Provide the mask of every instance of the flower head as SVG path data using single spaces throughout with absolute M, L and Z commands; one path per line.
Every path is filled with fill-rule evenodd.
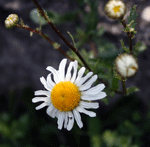
M 62 129 L 63 125 L 68 131 L 72 129 L 74 122 L 74 118 L 81 129 L 83 126 L 83 122 L 82 124 L 80 113 L 83 113 L 88 115 L 91 117 L 95 117 L 96 113 L 91 111 L 85 110 L 89 108 L 97 109 L 100 105 L 96 102 L 90 102 L 93 101 L 98 100 L 103 98 L 106 97 L 106 93 L 101 91 L 105 88 L 105 84 L 98 84 L 98 85 L 91 88 L 92 84 L 97 80 L 97 75 L 92 76 L 94 72 L 89 72 L 86 76 L 82 77 L 85 71 L 85 67 L 82 67 L 77 73 L 77 70 L 78 64 L 76 60 L 75 61 L 70 63 L 67 70 L 65 75 L 65 69 L 67 61 L 67 59 L 63 59 L 60 64 L 58 70 L 57 70 L 50 66 L 49 65 L 46 69 L 50 71 L 52 73 L 48 74 L 47 79 L 43 77 L 39 78 L 41 82 L 47 90 L 41 90 L 35 91 L 35 95 L 44 95 L 47 97 L 34 97 L 32 100 L 33 104 L 34 103 L 42 101 L 44 102 L 40 105 L 36 107 L 36 111 L 46 106 L 48 106 L 46 113 L 53 118 L 57 117 L 58 129 Z M 53 74 L 53 79 L 52 77 Z
M 123 18 L 124 14 L 125 16 L 126 9 L 125 4 L 120 0 L 111 0 L 108 2 L 107 3 L 105 7 L 105 12 L 107 16 L 113 19 L 119 19 Z
M 15 27 L 19 20 L 19 18 L 17 14 L 11 14 L 6 18 L 5 23 L 5 27 L 9 29 L 10 29 L 14 27 Z
M 115 62 L 115 66 L 118 73 L 121 77 L 126 78 L 134 76 L 138 69 L 138 64 L 136 60 L 133 55 L 125 53 L 120 55 L 116 58 Z

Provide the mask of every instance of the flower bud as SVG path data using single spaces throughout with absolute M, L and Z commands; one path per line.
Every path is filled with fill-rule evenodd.
M 117 72 L 120 76 L 124 78 L 128 78 L 134 76 L 138 69 L 138 64 L 136 60 L 133 55 L 125 53 L 120 55 L 116 58 L 115 63 L 115 68 Z
M 125 14 L 126 10 L 125 4 L 120 0 L 111 0 L 109 1 L 108 1 L 105 7 L 105 12 L 107 16 L 113 19 L 122 19 Z
M 5 23 L 5 27 L 9 29 L 10 29 L 14 27 L 15 27 L 19 20 L 19 19 L 18 15 L 14 14 L 11 14 L 6 18 Z

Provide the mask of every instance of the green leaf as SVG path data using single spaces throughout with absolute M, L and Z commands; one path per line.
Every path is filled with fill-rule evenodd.
M 127 95 L 132 94 L 132 93 L 140 91 L 138 87 L 134 86 L 134 87 L 127 88 Z
M 137 23 L 136 24 L 136 19 L 138 15 L 136 13 L 136 5 L 134 5 L 133 8 L 130 9 L 130 15 L 126 18 L 128 19 L 128 23 L 130 26 L 130 27 L 135 29 L 135 27 Z
M 96 35 L 99 37 L 103 35 L 105 32 L 105 30 L 103 26 L 102 26 L 98 28 L 97 31 Z
M 32 11 L 31 9 L 30 16 L 30 17 L 34 23 L 43 25 L 47 24 L 47 21 L 40 15 L 42 14 L 38 14 L 40 13 L 36 10 L 38 9 L 33 9 Z M 45 10 L 45 12 L 46 12 L 46 11 Z
M 145 50 L 147 49 L 145 48 L 147 48 L 145 44 L 142 43 L 142 41 L 140 41 L 136 43 L 134 47 L 134 53 L 137 57 L 137 55 Z
M 96 43 L 98 47 L 98 51 L 99 53 L 98 54 L 100 58 L 104 59 L 105 58 L 109 58 L 117 56 L 118 54 L 123 52 L 123 49 L 122 48 L 118 49 L 116 47 L 113 43 L 111 43 L 106 40 L 101 38 L 102 39 L 99 39 L 95 40 L 95 44 Z
M 130 52 L 129 48 L 125 47 L 124 42 L 123 40 L 120 40 L 122 46 L 124 50 L 128 53 L 130 53 Z
M 56 12 L 52 11 L 44 10 L 47 15 L 50 19 L 50 21 L 51 21 L 55 24 L 59 24 L 64 23 L 66 22 L 75 20 L 77 16 L 78 12 L 79 11 L 68 12 L 64 14 L 60 14 Z M 34 23 L 43 25 L 47 24 L 47 21 L 41 16 L 37 10 L 38 9 L 33 9 L 30 13 L 30 18 L 32 19 Z

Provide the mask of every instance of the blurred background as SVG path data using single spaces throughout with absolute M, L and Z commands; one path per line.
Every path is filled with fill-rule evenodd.
M 141 90 L 129 96 L 124 96 L 117 94 L 108 95 L 107 101 L 100 101 L 100 108 L 96 110 L 97 118 L 90 118 L 82 113 L 82 120 L 85 126 L 81 129 L 75 124 L 71 131 L 61 130 L 57 130 L 57 120 L 49 117 L 46 113 L 46 107 L 39 111 L 34 110 L 36 105 L 30 101 L 34 96 L 34 91 L 44 89 L 39 79 L 42 76 L 46 77 L 49 72 L 45 70 L 47 66 L 52 66 L 57 69 L 60 62 L 64 57 L 61 53 L 54 49 L 51 44 L 36 34 L 31 37 L 29 32 L 20 28 L 6 29 L 4 25 L 4 21 L 9 14 L 15 13 L 22 19 L 24 23 L 35 29 L 39 27 L 36 21 L 36 7 L 31 0 L 1 0 L 0 3 L 0 74 L 0 147 L 38 147 L 40 143 L 44 146 L 65 147 L 79 146 L 96 147 L 147 147 L 150 143 L 150 100 L 149 96 L 150 94 L 150 49 L 150 0 L 128 0 L 124 1 L 127 7 L 127 11 L 125 20 L 130 13 L 130 9 L 135 3 L 137 6 L 137 25 L 136 27 L 137 33 L 133 41 L 133 45 L 142 40 L 141 52 L 138 56 L 139 71 L 135 76 L 127 80 L 127 87 L 132 86 L 136 86 Z M 102 58 L 109 59 L 114 59 L 118 54 L 122 52 L 120 40 L 123 39 L 127 47 L 128 45 L 128 39 L 125 33 L 122 31 L 123 27 L 119 22 L 108 18 L 104 12 L 104 7 L 107 1 L 99 0 L 43 0 L 38 0 L 39 4 L 46 10 L 51 19 L 63 35 L 71 42 L 73 41 L 66 31 L 68 31 L 74 36 L 76 44 L 79 50 L 90 52 L 89 56 L 96 56 L 97 49 L 101 51 Z M 54 41 L 58 42 L 66 53 L 69 49 L 51 28 L 42 21 L 42 32 L 48 35 Z

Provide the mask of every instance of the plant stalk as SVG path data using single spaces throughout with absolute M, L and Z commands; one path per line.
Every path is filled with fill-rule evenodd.
M 129 32 L 127 32 L 127 34 L 129 41 L 129 46 L 130 54 L 133 54 L 132 39 L 132 34 Z M 125 20 L 122 19 L 121 22 L 124 28 L 126 28 L 126 24 Z
M 90 67 L 89 67 L 81 55 L 78 51 L 77 48 L 76 48 L 71 44 L 70 43 L 60 32 L 56 27 L 50 20 L 47 15 L 41 7 L 36 0 L 32 0 L 33 2 L 36 6 L 38 10 L 42 17 L 43 16 L 47 22 L 51 27 L 58 35 L 66 44 L 80 59 L 86 68 L 90 71 L 91 71 Z

